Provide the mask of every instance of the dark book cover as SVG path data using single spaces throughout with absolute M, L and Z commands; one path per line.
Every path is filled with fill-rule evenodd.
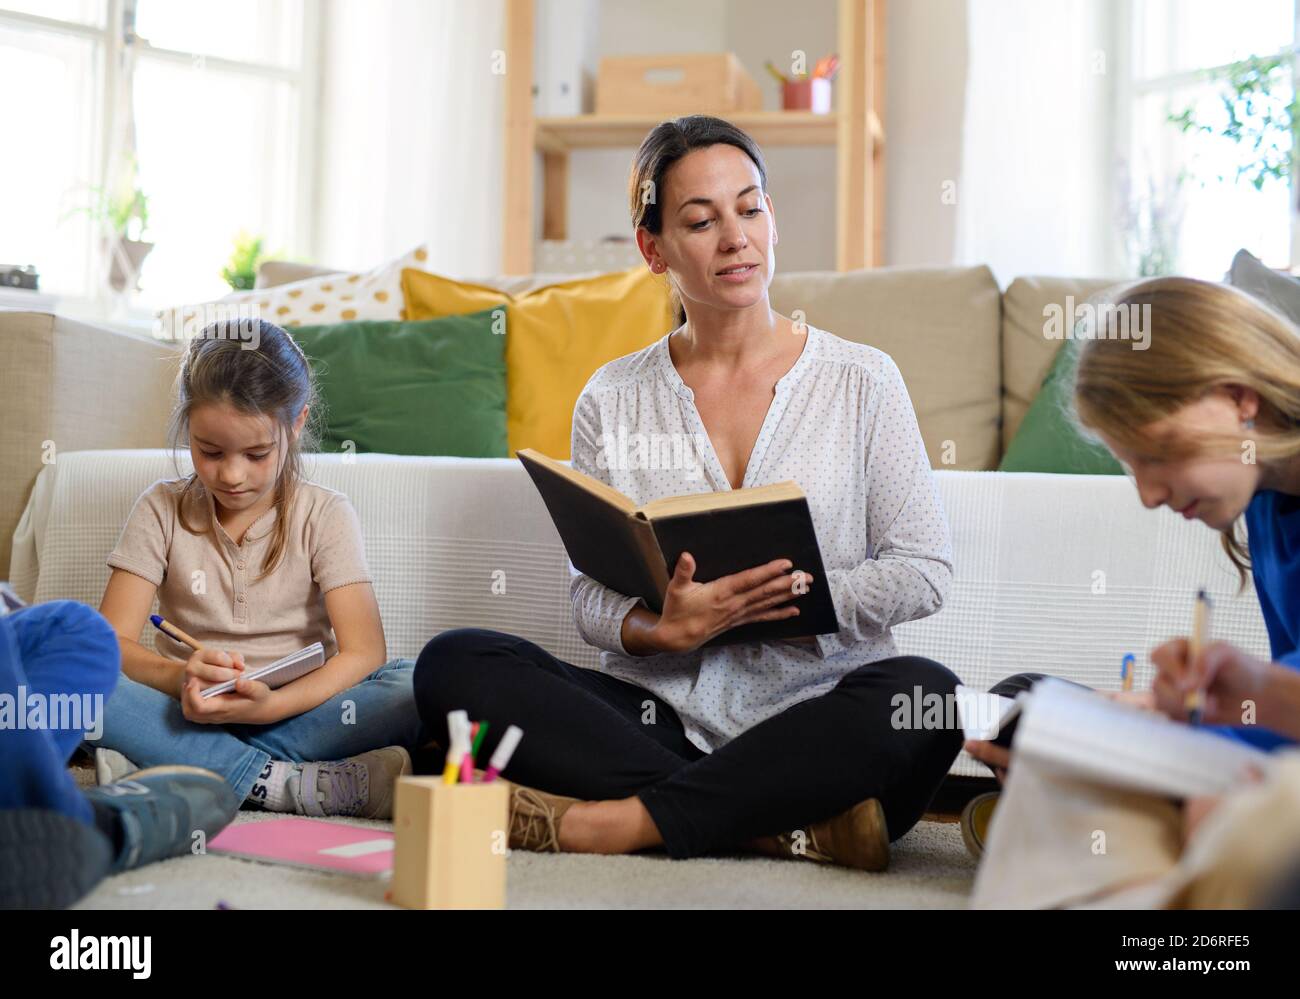
M 696 562 L 695 581 L 704 582 L 759 566 L 779 558 L 788 558 L 797 570 L 803 570 L 813 575 L 807 591 L 783 606 L 798 606 L 800 613 L 791 619 L 744 624 L 714 637 L 705 646 L 714 646 L 762 640 L 781 640 L 839 631 L 839 627 L 806 498 L 653 519 L 652 526 L 670 575 L 682 551 L 689 551 Z
M 523 460 L 524 464 L 545 504 L 575 568 L 619 593 L 641 597 L 656 614 L 662 612 L 661 587 L 650 567 L 650 559 L 660 560 L 650 525 L 579 485 L 533 461 Z

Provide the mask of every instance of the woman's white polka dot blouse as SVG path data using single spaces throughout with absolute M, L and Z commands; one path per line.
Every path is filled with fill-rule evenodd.
M 745 472 L 744 488 L 794 479 L 807 494 L 828 578 L 812 583 L 830 587 L 841 631 L 817 637 L 816 645 L 771 641 L 641 657 L 630 656 L 620 642 L 622 620 L 639 599 L 613 591 L 570 567 L 572 600 L 577 628 L 584 640 L 602 650 L 601 669 L 655 693 L 679 713 L 691 742 L 709 753 L 751 727 L 801 701 L 827 692 L 846 674 L 867 663 L 897 655 L 890 627 L 938 611 L 951 581 L 952 552 L 948 530 L 912 406 L 897 366 L 887 354 L 806 324 L 807 343 L 793 367 L 780 379 Z M 607 483 L 639 503 L 666 496 L 731 489 L 687 387 L 670 359 L 667 335 L 653 345 L 605 365 L 590 378 L 574 408 L 572 466 Z

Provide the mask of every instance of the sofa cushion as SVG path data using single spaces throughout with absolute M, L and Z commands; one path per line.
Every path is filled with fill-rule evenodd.
M 258 265 L 254 289 L 264 289 L 283 285 L 307 279 L 345 273 L 344 269 L 325 267 L 291 261 L 267 260 Z
M 402 268 L 422 266 L 428 257 L 427 249 L 421 245 L 398 258 L 366 272 L 323 274 L 272 287 L 233 293 L 211 303 L 185 304 L 157 313 L 164 335 L 175 337 L 188 336 L 219 315 L 223 308 L 232 312 L 237 307 L 254 310 L 259 317 L 288 328 L 360 320 L 404 320 L 400 278 Z
M 1275 271 L 1245 249 L 1240 249 L 1234 257 L 1227 276 L 1228 283 L 1253 295 L 1278 310 L 1293 323 L 1300 324 L 1300 281 L 1288 274 Z
M 1001 379 L 1003 388 L 1001 443 L 1003 450 L 1009 447 L 1050 369 L 1057 352 L 1064 340 L 1046 336 L 1049 306 L 1055 305 L 1068 312 L 1066 300 L 1072 298 L 1076 305 L 1120 283 L 1115 279 L 1092 279 L 1045 277 L 1019 277 L 1011 282 L 1002 297 L 1001 347 L 1002 365 Z
M 614 273 L 547 286 L 518 296 L 416 270 L 403 271 L 402 285 L 409 316 L 416 321 L 506 305 L 507 428 L 510 453 L 529 446 L 561 460 L 569 457 L 572 413 L 579 394 L 592 374 L 603 364 L 647 346 L 671 330 L 671 315 L 664 283 L 642 266 Z
M 932 466 L 983 471 L 995 468 L 1001 453 L 998 430 L 1001 379 L 999 359 L 1000 295 L 989 268 L 980 268 L 906 269 L 884 268 L 861 271 L 775 274 L 770 289 L 771 306 L 781 314 L 802 319 L 848 340 L 868 344 L 889 354 L 899 366 L 915 409 Z
M 1068 341 L 1057 352 L 1049 372 L 1026 414 L 999 467 L 1007 472 L 1046 472 L 1072 474 L 1124 474 L 1123 468 L 1105 446 L 1083 435 L 1076 425 L 1070 398 L 1074 380 L 1074 365 L 1077 360 L 1079 341 Z
M 295 328 L 293 335 L 311 361 L 325 406 L 326 427 L 321 440 L 321 450 L 417 455 L 452 455 L 468 457 L 506 457 L 505 406 L 504 316 L 488 311 L 419 322 L 356 322 Z

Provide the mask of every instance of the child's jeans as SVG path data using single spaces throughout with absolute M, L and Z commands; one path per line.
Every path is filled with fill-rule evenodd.
M 95 728 L 103 719 L 91 716 L 104 709 L 119 675 L 119 643 L 111 625 L 91 607 L 71 601 L 54 601 L 24 608 L 0 619 L 0 696 L 13 699 L 13 713 L 0 728 L 0 808 L 48 808 L 87 823 L 93 823 L 92 807 L 67 771 L 68 760 L 85 735 L 84 728 Z M 23 710 L 21 726 L 17 716 Z
M 428 741 L 415 704 L 412 685 L 413 661 L 393 659 L 353 687 L 338 694 L 309 711 L 269 725 L 224 725 L 193 723 L 184 717 L 179 700 L 123 676 L 106 707 L 103 738 L 93 746 L 117 750 L 139 767 L 182 764 L 208 768 L 226 779 L 242 802 L 269 761 L 303 762 L 340 760 L 394 744 L 413 750 Z

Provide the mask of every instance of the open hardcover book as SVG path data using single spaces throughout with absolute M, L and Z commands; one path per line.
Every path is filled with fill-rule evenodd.
M 1171 720 L 1166 716 L 1109 700 L 1100 693 L 1048 677 L 1017 697 L 1013 707 L 978 704 L 959 695 L 958 704 L 967 737 L 990 738 L 1014 718 L 1016 725 L 1012 761 L 1033 758 L 1043 770 L 1092 782 L 1178 798 L 1221 794 L 1239 785 L 1245 768 L 1252 765 L 1264 773 L 1271 767 L 1270 755 L 1242 742 Z
M 682 551 L 690 552 L 696 563 L 695 581 L 707 582 L 784 557 L 814 578 L 791 602 L 800 613 L 788 619 L 743 624 L 711 639 L 708 646 L 765 640 L 782 640 L 835 632 L 839 629 L 806 496 L 794 481 L 721 492 L 709 492 L 663 498 L 639 505 L 610 486 L 529 448 L 516 453 L 532 478 L 552 518 L 575 568 L 617 592 L 641 598 L 655 613 L 661 612 L 668 581 Z

